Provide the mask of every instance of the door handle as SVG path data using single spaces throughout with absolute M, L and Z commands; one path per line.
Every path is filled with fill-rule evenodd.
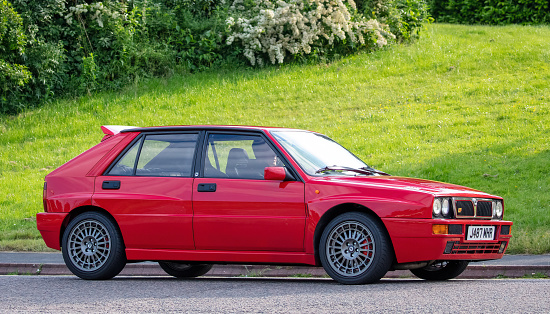
M 102 185 L 102 189 L 111 190 L 115 190 L 120 189 L 121 183 L 120 181 L 103 181 Z
M 209 184 L 205 183 L 200 183 L 202 184 L 198 184 L 197 191 L 200 192 L 215 192 L 217 188 L 216 184 L 214 183 Z

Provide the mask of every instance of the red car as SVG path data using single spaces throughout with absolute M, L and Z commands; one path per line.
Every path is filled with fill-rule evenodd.
M 44 212 L 37 214 L 37 226 L 47 246 L 62 251 L 67 266 L 76 275 L 85 279 L 107 279 L 116 276 L 128 262 L 157 261 L 168 274 L 178 277 L 193 277 L 203 275 L 216 263 L 277 264 L 322 266 L 333 279 L 344 284 L 374 283 L 391 270 L 408 269 L 417 276 L 429 280 L 444 280 L 454 278 L 463 272 L 470 261 L 497 259 L 502 258 L 510 239 L 512 222 L 503 220 L 503 199 L 499 197 L 461 186 L 425 180 L 391 176 L 369 166 L 330 138 L 318 133 L 294 129 L 236 126 L 175 126 L 142 128 L 113 126 L 102 126 L 105 136 L 100 143 L 68 162 L 46 176 L 43 190 Z

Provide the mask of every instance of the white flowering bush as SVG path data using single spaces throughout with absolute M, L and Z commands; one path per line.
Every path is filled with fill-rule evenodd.
M 308 55 L 315 49 L 319 54 L 344 47 L 348 50 L 355 50 L 363 48 L 373 49 L 383 47 L 396 38 L 384 25 L 373 19 L 367 20 L 363 15 L 357 14 L 354 0 L 274 0 L 234 0 L 228 11 L 229 16 L 226 20 L 226 25 L 228 29 L 227 45 L 242 45 L 244 55 L 252 65 L 263 65 L 268 59 L 272 64 L 284 62 L 287 56 Z
M 89 14 L 92 20 L 96 21 L 99 27 L 103 27 L 104 25 L 103 20 L 116 20 L 120 18 L 121 14 L 112 8 L 105 6 L 102 1 L 90 4 L 86 3 L 78 4 L 77 5 L 68 7 L 69 14 L 63 16 L 68 24 L 72 24 L 75 16 Z

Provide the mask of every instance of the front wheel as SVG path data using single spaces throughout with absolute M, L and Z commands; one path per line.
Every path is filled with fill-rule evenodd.
M 126 259 L 122 237 L 118 228 L 111 218 L 97 212 L 86 212 L 74 218 L 68 225 L 64 232 L 62 240 L 62 253 L 64 261 L 71 272 L 82 279 L 89 279 L 94 280 L 109 279 L 119 274 L 126 264 Z
M 357 212 L 350 212 L 338 216 L 328 224 L 322 234 L 319 249 L 321 263 L 329 276 L 340 283 L 345 284 L 363 284 L 376 282 L 386 274 L 393 262 L 393 251 L 390 240 L 383 225 L 372 216 Z
M 416 276 L 422 279 L 433 281 L 441 281 L 445 280 L 452 279 L 460 275 L 467 267 L 469 263 L 468 261 L 441 261 L 425 267 L 418 269 L 411 269 L 410 271 Z
M 175 277 L 180 278 L 188 278 L 201 276 L 207 273 L 214 266 L 210 264 L 188 264 L 176 262 L 159 262 L 160 267 L 168 274 Z

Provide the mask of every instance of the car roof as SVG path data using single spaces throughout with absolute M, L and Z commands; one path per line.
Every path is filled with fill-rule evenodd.
M 173 131 L 196 130 L 222 130 L 245 131 L 265 131 L 263 132 L 279 130 L 283 131 L 306 131 L 308 130 L 295 129 L 291 128 L 273 127 L 255 126 L 233 125 L 176 125 L 174 126 L 164 126 L 142 127 L 126 127 L 120 130 L 121 133 L 130 132 L 143 132 L 166 131 Z

